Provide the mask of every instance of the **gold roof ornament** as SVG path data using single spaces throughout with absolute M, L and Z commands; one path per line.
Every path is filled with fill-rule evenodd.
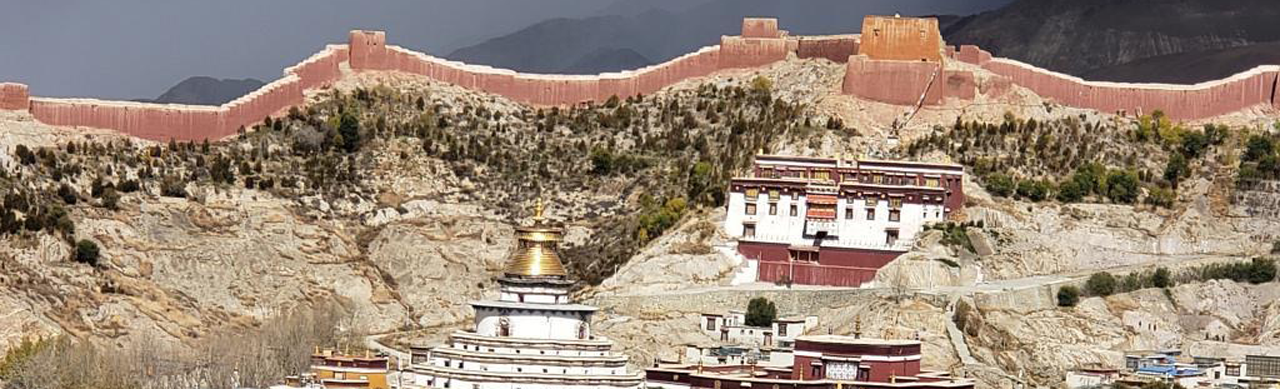
M 533 216 L 534 225 L 516 227 L 516 232 L 518 243 L 508 262 L 507 266 L 504 272 L 505 276 L 526 277 L 566 277 L 567 273 L 560 259 L 557 247 L 562 238 L 562 229 L 547 223 L 544 216 L 544 203 L 540 197 L 535 206 Z

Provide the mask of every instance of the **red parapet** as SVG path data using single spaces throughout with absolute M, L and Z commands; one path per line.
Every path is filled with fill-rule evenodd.
M 15 83 L 0 83 L 0 109 L 5 110 L 27 110 L 30 106 L 30 99 L 27 85 Z
M 350 65 L 352 69 L 369 70 L 384 70 L 388 68 L 388 53 L 386 42 L 385 32 L 377 31 L 354 30 L 350 32 L 349 37 Z
M 824 58 L 834 62 L 843 63 L 847 61 L 849 56 L 857 54 L 858 50 L 858 41 L 856 37 L 852 36 L 839 36 L 837 37 L 800 38 L 797 42 L 796 52 L 798 58 Z
M 747 38 L 778 38 L 783 37 L 778 27 L 778 22 L 776 18 L 744 18 L 742 23 L 741 36 Z

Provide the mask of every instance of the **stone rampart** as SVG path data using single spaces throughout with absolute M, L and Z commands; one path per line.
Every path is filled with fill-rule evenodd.
M 0 110 L 28 110 L 30 103 L 27 86 L 23 84 L 11 83 L 0 83 Z
M 176 140 L 191 141 L 221 138 L 235 133 L 241 126 L 249 126 L 283 110 L 303 103 L 305 89 L 319 87 L 332 82 L 340 76 L 338 65 L 347 58 L 347 47 L 338 45 L 330 45 L 320 52 L 285 70 L 283 77 L 241 97 L 220 106 L 212 106 L 144 103 L 90 99 L 31 98 L 29 109 L 34 118 L 47 124 L 63 126 L 78 126 L 111 129 L 131 136 L 158 141 Z
M 1008 78 L 1015 84 L 1029 89 L 1039 95 L 1065 105 L 1107 112 L 1133 114 L 1148 114 L 1156 110 L 1161 110 L 1174 120 L 1192 120 L 1217 116 L 1241 110 L 1261 104 L 1275 106 L 1275 93 L 1280 66 L 1274 65 L 1259 66 L 1223 79 L 1191 85 L 1103 82 L 1087 81 L 1076 77 L 1054 72 L 1009 59 L 997 58 L 980 63 L 984 69 Z
M 722 69 L 747 68 L 757 67 L 785 59 L 789 54 L 800 50 L 801 42 L 787 39 L 785 31 L 778 30 L 776 19 L 749 18 L 743 21 L 742 36 L 724 36 L 719 46 L 709 46 L 666 62 L 634 70 L 593 75 L 561 75 L 520 73 L 510 70 L 446 60 L 392 45 L 386 45 L 385 33 L 369 31 L 353 31 L 350 35 L 350 67 L 355 70 L 390 70 L 416 74 L 470 89 L 501 95 L 516 101 L 537 105 L 570 105 L 590 101 L 603 101 L 613 96 L 628 97 L 640 94 L 651 94 L 662 88 L 689 78 L 705 76 Z M 818 37 L 802 45 L 811 57 L 833 57 L 856 49 L 856 41 L 849 36 L 831 37 Z
M 844 93 L 865 99 L 899 105 L 914 105 L 921 101 L 922 94 L 924 105 L 937 105 L 943 98 L 950 97 L 965 99 L 974 99 L 977 89 L 972 72 L 952 70 L 946 70 L 942 64 L 937 62 L 882 60 L 873 60 L 861 55 L 849 57 L 842 89 Z
M 780 38 L 784 36 L 783 31 L 779 30 L 777 18 L 744 18 L 741 30 L 741 36 L 745 38 Z
M 796 52 L 798 58 L 824 58 L 834 62 L 843 63 L 847 61 L 849 57 L 858 53 L 859 49 L 859 35 L 848 35 L 817 37 L 802 37 L 796 38 L 797 45 Z
M 676 82 L 726 69 L 760 67 L 786 58 L 793 53 L 799 58 L 821 58 L 848 63 L 842 91 L 847 94 L 892 104 L 915 105 L 924 94 L 923 104 L 937 104 L 945 98 L 973 99 L 980 89 L 984 95 L 1003 94 L 1013 83 L 1065 105 L 1111 112 L 1139 113 L 1161 109 L 1174 119 L 1202 119 L 1265 104 L 1280 110 L 1276 92 L 1280 66 L 1263 66 L 1217 81 L 1191 85 L 1143 84 L 1092 82 L 991 55 L 975 46 L 944 47 L 933 18 L 867 17 L 861 35 L 791 37 L 771 18 L 744 18 L 741 36 L 722 36 L 719 46 L 710 46 L 663 63 L 634 70 L 593 75 L 561 75 L 529 74 L 451 61 L 386 44 L 386 34 L 379 31 L 351 31 L 348 45 L 328 45 L 324 50 L 283 71 L 285 76 L 222 106 L 154 104 L 86 99 L 29 98 L 25 84 L 0 83 L 0 109 L 29 110 L 36 119 L 54 125 L 106 128 L 155 141 L 219 139 L 290 107 L 303 104 L 305 90 L 322 87 L 340 78 L 339 64 L 346 61 L 353 70 L 390 70 L 411 73 L 536 105 L 565 105 L 652 93 Z M 977 65 L 995 74 L 978 86 L 971 71 L 945 69 L 944 58 Z
M 868 15 L 863 18 L 860 52 L 875 60 L 896 60 L 941 62 L 945 50 L 936 18 L 891 17 Z

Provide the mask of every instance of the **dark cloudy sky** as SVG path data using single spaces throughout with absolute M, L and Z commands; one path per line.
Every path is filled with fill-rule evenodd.
M 28 83 L 34 96 L 87 96 L 124 99 L 153 98 L 188 76 L 203 75 L 224 78 L 256 78 L 266 81 L 278 78 L 282 69 L 314 53 L 328 43 L 345 43 L 347 31 L 359 28 L 386 30 L 391 43 L 439 55 L 555 17 L 573 18 L 612 13 L 640 12 L 653 6 L 676 11 L 691 4 L 725 0 L 391 0 L 369 1 L 285 0 L 0 0 L 0 80 Z M 971 13 L 985 10 L 1010 0 L 910 0 L 905 2 L 937 4 L 937 13 Z M 778 0 L 787 6 L 806 7 L 806 0 Z M 890 0 L 847 0 L 879 4 Z M 909 12 L 927 12 L 931 8 L 918 6 Z

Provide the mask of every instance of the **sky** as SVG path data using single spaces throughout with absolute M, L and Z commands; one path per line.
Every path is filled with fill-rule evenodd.
M 347 32 L 353 29 L 385 30 L 391 43 L 439 56 L 556 16 L 572 18 L 619 12 L 636 12 L 652 6 L 673 10 L 709 0 L 519 0 L 379 0 L 375 1 L 287 0 L 0 0 L 0 81 L 28 83 L 34 96 L 61 97 L 77 96 L 120 99 L 154 98 L 181 80 L 198 75 L 226 78 L 256 78 L 267 82 L 280 77 L 282 70 L 320 50 L 325 44 L 346 42 Z M 948 11 L 967 11 L 962 0 L 946 0 Z M 975 12 L 1002 0 L 975 0 Z M 779 0 L 789 6 L 804 6 L 805 0 Z

